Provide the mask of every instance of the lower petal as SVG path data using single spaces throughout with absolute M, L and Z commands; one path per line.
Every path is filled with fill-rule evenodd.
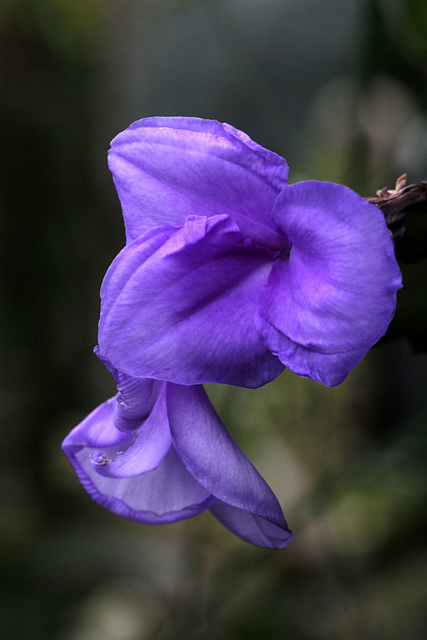
M 247 542 L 266 548 L 282 549 L 287 546 L 294 536 L 291 531 L 272 522 L 262 517 L 241 509 L 236 508 L 219 500 L 215 500 L 210 509 L 214 516 L 227 528 Z
M 189 472 L 213 495 L 219 500 L 223 507 L 215 507 L 215 514 L 222 522 L 221 517 L 227 522 L 226 526 L 243 538 L 261 546 L 285 546 L 291 537 L 278 501 L 268 485 L 231 437 L 218 417 L 202 387 L 181 387 L 177 385 L 167 384 L 167 405 L 173 444 Z
M 99 448 L 116 451 L 120 448 L 124 449 L 132 443 L 129 435 L 115 429 L 113 422 L 115 399 L 111 399 L 99 407 L 84 421 L 70 433 L 64 441 L 63 448 L 83 486 L 89 494 L 98 504 L 120 516 L 144 523 L 157 524 L 172 522 L 195 516 L 210 506 L 214 498 L 188 472 L 171 445 L 156 468 L 138 475 L 127 477 L 107 477 L 98 473 L 97 466 L 93 464 L 92 458 L 99 452 Z

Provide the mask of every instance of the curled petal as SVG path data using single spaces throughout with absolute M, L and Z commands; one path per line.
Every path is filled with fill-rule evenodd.
M 395 309 L 397 291 L 401 286 L 401 276 L 394 255 L 392 241 L 381 212 L 346 187 L 329 183 L 303 182 L 288 187 L 278 198 L 273 214 L 277 223 L 287 235 L 292 246 L 289 254 L 277 259 L 271 271 L 267 286 L 261 290 L 256 321 L 263 342 L 288 367 L 297 374 L 310 377 L 329 386 L 339 384 L 386 331 Z
M 123 249 L 108 271 L 101 290 L 102 303 L 99 330 L 100 350 L 116 368 L 133 377 L 162 379 L 186 385 L 208 382 L 218 382 L 255 388 L 275 378 L 283 369 L 283 365 L 260 341 L 254 322 L 254 318 L 259 290 L 267 281 L 271 260 L 269 253 L 244 241 L 235 224 L 226 216 L 190 217 L 182 227 L 152 230 Z
M 171 446 L 171 438 L 166 409 L 165 392 L 163 388 L 150 415 L 140 426 L 127 449 L 121 451 L 110 458 L 105 451 L 96 451 L 90 458 L 96 471 L 102 475 L 114 478 L 137 476 L 148 472 L 159 466 Z
M 113 421 L 115 400 L 111 399 L 99 407 L 68 435 L 63 444 L 63 448 L 85 489 L 97 503 L 120 516 L 141 522 L 152 524 L 168 523 L 195 516 L 209 507 L 214 499 L 189 473 L 171 445 L 160 462 L 153 470 L 135 476 L 115 478 L 101 475 L 93 461 L 102 446 L 104 451 L 129 446 L 133 440 L 114 427 Z
M 121 446 L 130 441 L 130 435 L 119 431 L 115 427 L 112 420 L 117 402 L 117 396 L 109 399 L 94 410 L 76 427 L 70 433 L 65 439 L 63 443 L 63 448 L 66 453 L 82 447 L 82 443 L 87 446 L 93 449 L 106 448 L 111 448 Z
M 268 485 L 233 440 L 218 417 L 202 387 L 182 387 L 168 383 L 166 392 L 168 413 L 173 445 L 186 467 L 202 486 L 218 499 L 212 508 L 215 515 L 230 529 L 246 540 L 263 546 L 284 548 L 293 536 L 287 527 L 279 503 Z
M 158 117 L 137 121 L 113 140 L 109 154 L 109 164 L 121 203 L 125 222 L 127 242 L 134 240 L 152 227 L 166 225 L 181 226 L 188 215 L 210 215 L 227 214 L 237 223 L 244 234 L 270 246 L 281 246 L 280 235 L 268 216 L 278 192 L 286 185 L 288 168 L 285 160 L 255 143 L 245 134 L 229 125 L 210 120 L 180 117 L 170 118 Z
M 156 402 L 162 386 L 162 382 L 156 380 L 148 379 L 134 378 L 114 368 L 108 360 L 100 352 L 99 347 L 95 347 L 94 352 L 110 372 L 116 381 L 118 390 L 117 401 L 115 408 L 114 425 L 117 429 L 128 432 L 132 432 L 139 428 L 142 422 L 148 418 Z

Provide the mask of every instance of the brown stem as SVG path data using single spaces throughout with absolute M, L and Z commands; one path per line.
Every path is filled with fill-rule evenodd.
M 369 197 L 364 199 L 381 209 L 396 246 L 396 254 L 406 262 L 415 261 L 427 256 L 427 240 L 426 236 L 415 238 L 403 238 L 406 228 L 407 219 L 413 213 L 427 213 L 427 182 L 422 182 L 406 186 L 406 173 L 397 180 L 395 189 L 389 191 L 386 187 L 377 192 L 377 197 Z

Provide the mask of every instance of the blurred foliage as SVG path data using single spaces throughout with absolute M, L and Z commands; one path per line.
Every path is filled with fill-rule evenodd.
M 124 242 L 119 204 L 104 159 L 109 140 L 133 120 L 147 115 L 184 113 L 227 120 L 289 159 L 292 180 L 314 178 L 346 183 L 363 195 L 371 195 L 406 171 L 411 183 L 427 179 L 427 9 L 421 0 L 290 1 L 270 0 L 197 1 L 5 0 L 0 7 L 0 149 L 1 337 L 3 364 L 0 369 L 2 465 L 0 471 L 0 638 L 7 640 L 129 640 L 190 638 L 326 640 L 417 640 L 425 636 L 426 563 L 426 357 L 411 353 L 408 342 L 425 348 L 426 261 L 403 266 L 404 284 L 387 340 L 373 350 L 339 388 L 329 389 L 287 373 L 258 391 L 211 386 L 208 391 L 230 431 L 276 491 L 296 538 L 285 552 L 255 549 L 226 532 L 211 515 L 156 529 L 121 520 L 95 505 L 80 487 L 60 449 L 60 441 L 79 420 L 114 391 L 111 379 L 91 352 L 96 342 L 99 286 L 107 266 Z M 417 235 L 422 216 L 410 222 L 409 232 Z

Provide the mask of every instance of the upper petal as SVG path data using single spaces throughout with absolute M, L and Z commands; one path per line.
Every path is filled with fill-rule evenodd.
M 269 215 L 278 192 L 287 184 L 288 167 L 284 159 L 256 144 L 245 134 L 229 125 L 209 120 L 181 117 L 167 118 L 161 117 L 138 120 L 113 140 L 109 154 L 109 164 L 121 203 L 125 222 L 127 242 L 130 242 L 154 226 L 168 225 L 181 226 L 188 215 L 206 215 L 227 214 L 237 223 L 244 234 L 269 246 L 281 246 L 282 239 Z
M 100 350 L 116 368 L 132 376 L 161 379 L 187 385 L 208 382 L 218 382 L 251 387 L 259 386 L 275 378 L 283 370 L 283 365 L 260 341 L 254 322 L 255 308 L 260 287 L 266 284 L 271 262 L 268 252 L 245 243 L 235 224 L 226 216 L 215 216 L 208 218 L 190 217 L 180 229 L 160 228 L 152 230 L 125 247 L 110 267 L 101 290 L 102 303 L 99 330 Z
M 290 255 L 276 260 L 267 285 L 261 292 L 257 314 L 257 325 L 263 341 L 291 371 L 331 385 L 339 384 L 372 346 L 386 331 L 395 309 L 397 291 L 401 286 L 401 275 L 394 255 L 393 244 L 382 214 L 379 210 L 346 187 L 329 183 L 303 182 L 288 187 L 278 198 L 273 214 L 277 223 L 287 235 L 291 244 Z
M 71 432 L 64 441 L 63 448 L 85 489 L 97 503 L 120 516 L 147 523 L 154 524 L 173 522 L 196 515 L 209 507 L 213 500 L 209 492 L 200 485 L 187 470 L 171 445 L 156 467 L 138 475 L 117 478 L 100 475 L 98 466 L 93 464 L 93 457 L 97 455 L 100 447 L 107 453 L 110 447 L 116 451 L 119 447 L 126 449 L 132 442 L 129 436 L 117 430 L 113 423 L 115 399 L 111 399 L 99 407 Z M 143 468 L 144 457 L 139 463 L 139 469 Z M 144 466 L 152 467 L 153 459 L 150 464 Z
M 217 508 L 214 513 L 227 526 L 244 539 L 262 546 L 283 548 L 293 536 L 287 527 L 279 503 L 268 485 L 233 440 L 218 417 L 202 387 L 184 387 L 168 383 L 166 390 L 168 416 L 174 447 L 187 468 L 200 484 L 226 506 Z

